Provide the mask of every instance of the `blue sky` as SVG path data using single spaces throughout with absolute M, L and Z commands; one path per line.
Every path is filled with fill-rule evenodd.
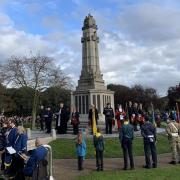
M 100 52 L 100 64 L 106 83 L 116 83 L 131 86 L 135 84 L 140 84 L 153 87 L 157 89 L 160 95 L 165 95 L 169 86 L 173 86 L 179 83 L 180 75 L 180 51 L 180 1 L 178 0 L 85 0 L 8 0 L 0 0 L 0 63 L 3 63 L 10 55 L 21 55 L 28 54 L 29 51 L 38 52 L 53 57 L 66 73 L 73 78 L 76 84 L 81 70 L 81 44 L 80 39 L 82 35 L 81 29 L 85 16 L 89 13 L 93 14 L 99 28 L 98 33 L 100 40 L 99 46 Z

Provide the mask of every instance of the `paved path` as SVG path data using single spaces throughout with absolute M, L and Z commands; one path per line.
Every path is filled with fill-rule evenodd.
M 37 137 L 43 138 L 45 137 L 49 137 L 52 135 L 48 134 L 47 134 L 42 131 L 37 130 L 33 130 L 32 133 L 32 139 L 36 138 Z M 71 134 L 65 134 L 63 135 L 57 135 L 57 138 L 74 139 L 76 136 Z M 110 134 L 106 135 L 108 134 L 103 134 L 104 136 L 104 138 L 119 137 L 119 134 L 117 133 L 113 133 L 115 134 Z M 157 132 L 158 134 L 160 133 L 164 133 L 165 131 L 165 129 L 163 128 L 157 128 Z M 140 131 L 136 131 L 138 132 L 135 132 L 135 136 L 141 136 L 141 132 Z M 93 135 L 89 135 L 87 136 L 91 138 L 92 136 Z
M 64 159 L 59 160 L 54 160 L 53 165 L 53 175 L 55 179 L 56 180 L 73 180 L 75 177 L 87 175 L 94 171 L 95 171 L 95 159 L 86 159 L 84 165 L 84 170 L 82 171 L 78 171 L 77 168 L 77 160 L 75 159 Z M 121 158 L 105 158 L 104 161 L 104 169 L 105 171 L 112 170 L 123 171 L 121 170 L 123 167 L 123 159 Z M 167 163 L 171 160 L 171 155 L 169 154 L 163 154 L 158 156 L 158 165 L 159 167 L 172 166 Z M 142 156 L 138 156 L 140 157 L 135 157 L 135 168 L 138 169 L 142 169 L 142 167 L 144 164 L 144 157 Z

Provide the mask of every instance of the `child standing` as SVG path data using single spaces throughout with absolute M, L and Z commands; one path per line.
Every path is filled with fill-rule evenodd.
M 101 129 L 97 128 L 97 132 L 94 136 L 94 145 L 96 153 L 96 163 L 97 171 L 101 171 L 99 170 L 103 171 L 103 160 L 104 144 L 104 140 L 103 136 L 100 132 L 100 130 Z
M 86 143 L 83 137 L 82 132 L 79 132 L 77 138 L 76 147 L 76 151 L 78 158 L 78 170 L 83 170 L 83 161 L 85 157 L 86 153 Z

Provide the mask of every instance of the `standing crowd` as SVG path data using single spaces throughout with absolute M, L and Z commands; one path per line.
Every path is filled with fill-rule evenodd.
M 117 121 L 117 124 L 119 132 L 119 139 L 123 152 L 124 161 L 124 165 L 123 170 L 127 170 L 130 163 L 130 168 L 132 171 L 135 167 L 133 153 L 133 149 L 134 131 L 140 130 L 143 138 L 144 150 L 145 160 L 145 164 L 143 167 L 147 169 L 153 168 L 157 168 L 158 162 L 156 146 L 157 140 L 155 121 L 159 123 L 158 119 L 159 115 L 154 118 L 155 122 L 152 122 L 152 117 L 149 113 L 145 113 L 142 108 L 142 104 L 134 103 L 134 107 L 130 101 L 126 112 L 123 110 L 121 105 L 118 105 L 114 115 L 113 109 L 110 104 L 111 103 L 107 103 L 107 105 L 104 109 L 103 113 L 105 116 L 105 123 L 106 129 L 105 127 L 106 134 L 112 134 L 112 127 L 114 123 L 114 117 Z M 167 133 L 172 152 L 172 161 L 168 162 L 171 164 L 175 164 L 180 163 L 180 125 L 176 114 L 174 110 L 170 113 L 165 112 L 162 117 L 167 121 L 166 133 Z M 100 128 L 97 128 L 97 132 L 93 134 L 93 144 L 95 149 L 96 159 L 96 165 L 97 171 L 103 171 L 104 164 L 103 163 L 103 153 L 105 149 L 105 145 L 103 136 L 100 132 Z M 78 169 L 81 170 L 83 169 L 83 160 L 85 159 L 86 151 L 86 143 L 85 138 L 83 138 L 82 132 L 78 132 L 77 141 L 76 145 L 78 160 Z M 89 124 L 93 132 L 93 118 L 95 118 L 95 123 L 98 124 L 98 112 L 94 105 L 92 105 L 89 111 Z M 140 129 L 137 128 L 139 123 Z M 127 162 L 129 158 L 129 163 Z

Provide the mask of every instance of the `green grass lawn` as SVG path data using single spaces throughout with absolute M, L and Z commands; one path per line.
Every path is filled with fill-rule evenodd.
M 180 178 L 180 167 L 179 165 L 177 166 L 173 166 L 162 168 L 152 169 L 148 170 L 142 169 L 130 171 L 113 171 L 97 172 L 93 172 L 90 174 L 86 176 L 81 176 L 75 179 L 78 180 L 85 180 L 83 179 L 90 180 L 110 180 L 108 179 L 115 180 L 154 180 L 179 180 Z
M 75 147 L 75 140 L 63 139 L 58 139 L 56 140 L 51 142 L 50 144 L 52 148 L 53 152 L 53 158 L 58 159 L 69 159 L 76 158 Z M 109 139 L 105 139 L 105 150 L 104 157 L 109 158 L 113 158 L 122 157 L 122 150 L 118 138 L 107 138 Z M 170 152 L 170 147 L 168 142 L 167 137 L 163 136 L 164 135 L 159 135 L 157 139 L 157 148 L 158 154 L 166 153 Z M 135 140 L 133 142 L 134 155 L 137 156 L 144 155 L 143 148 L 143 139 L 141 138 L 135 138 Z M 93 146 L 92 139 L 87 139 L 87 154 L 86 158 L 94 158 L 94 154 L 95 155 Z

